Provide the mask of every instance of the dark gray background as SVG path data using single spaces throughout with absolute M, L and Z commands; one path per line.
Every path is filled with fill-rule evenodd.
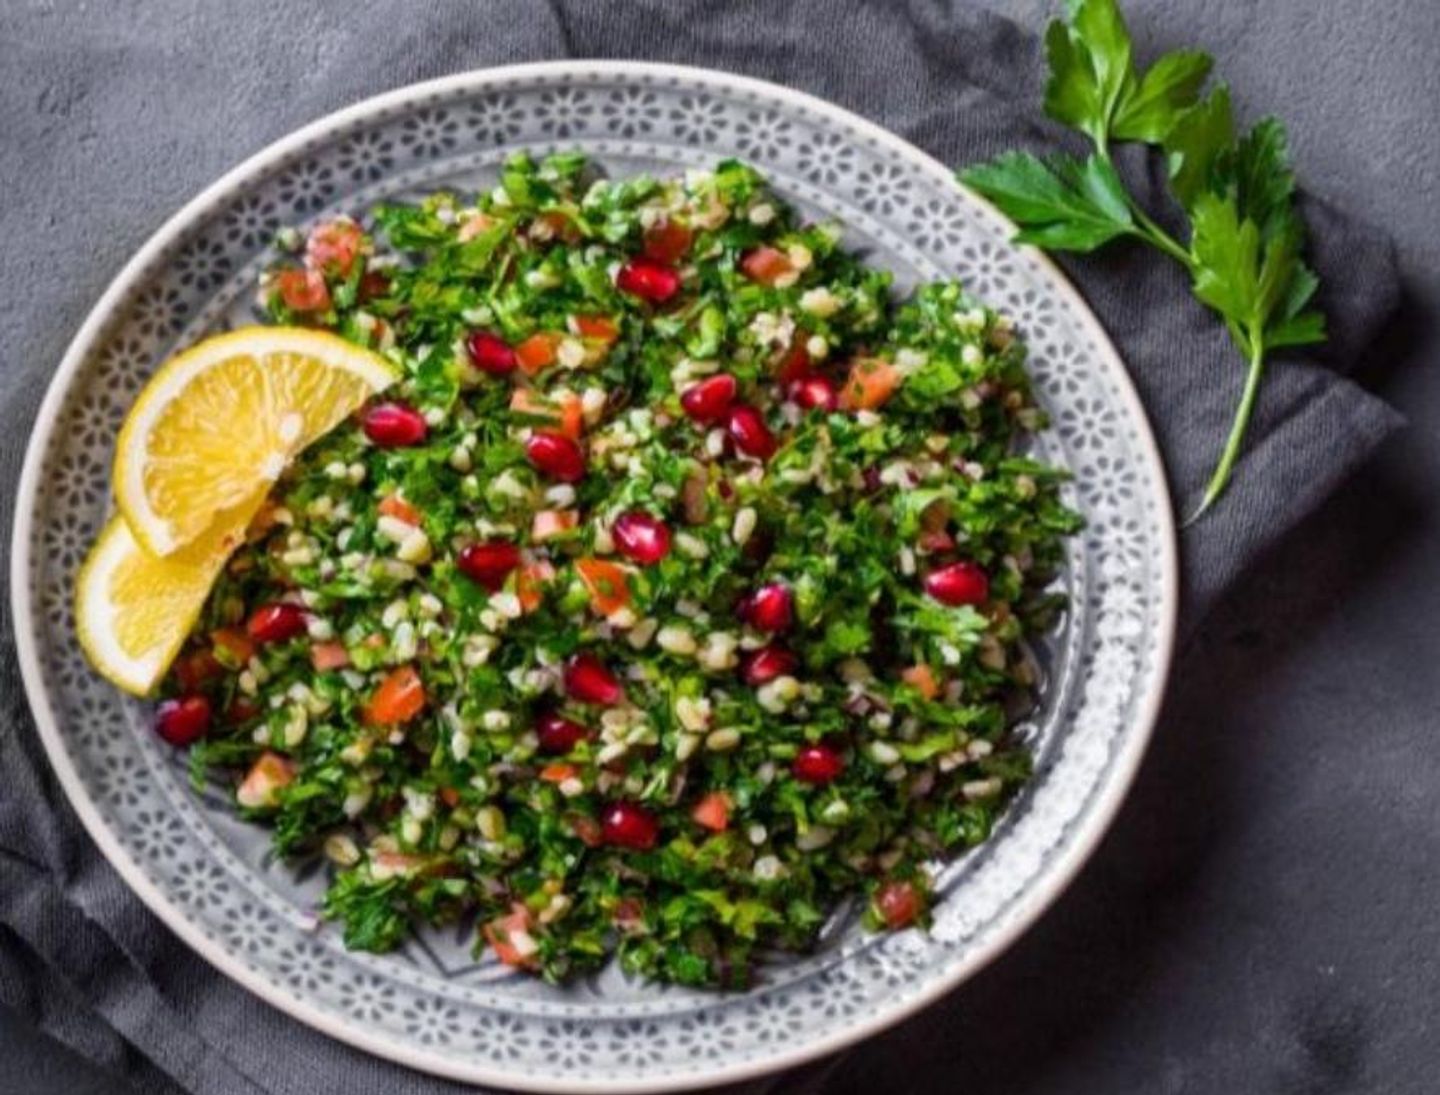
M 924 1015 L 872 1041 L 833 1077 L 833 1092 L 1037 1093 L 1148 1092 L 1405 1093 L 1437 1090 L 1434 1024 L 1440 995 L 1440 812 L 1430 795 L 1440 784 L 1440 533 L 1434 519 L 1440 492 L 1440 270 L 1440 123 L 1440 22 L 1433 0 L 1131 0 L 1125 5 L 1143 50 L 1194 44 L 1215 53 L 1243 112 L 1274 111 L 1289 121 L 1304 184 L 1393 233 L 1404 261 L 1408 305 L 1361 378 L 1411 417 L 1411 427 L 1248 580 L 1204 626 L 1132 798 L 1094 861 L 1040 925 L 970 987 L 968 1018 L 959 1026 Z M 0 81 L 0 143 L 11 124 L 50 132 L 55 162 L 5 178 L 0 218 L 38 218 L 90 254 L 43 254 L 0 247 L 0 310 L 18 309 L 2 325 L 32 337 L 0 352 L 58 358 L 65 342 L 128 254 L 184 200 L 262 143 L 227 142 L 223 121 L 239 112 L 264 115 L 267 141 L 310 119 L 287 109 L 284 90 L 246 80 L 245 50 L 293 50 L 295 72 L 324 68 L 327 33 L 296 3 L 292 23 L 255 20 L 243 4 L 189 23 L 184 2 L 118 10 L 63 0 L 0 0 L 0 59 L 44 41 L 54 81 L 22 89 Z M 108 65 L 115 94 L 136 96 L 135 125 L 145 126 L 148 95 L 182 96 L 217 124 L 214 139 L 195 146 L 158 142 L 164 154 L 135 161 L 132 133 L 90 129 L 66 75 L 79 63 Z M 17 1094 L 115 1092 L 116 1084 L 9 1015 L 0 1013 L 0 1090 Z M 406 74 L 327 73 L 334 107 L 405 80 Z M 60 295 L 29 292 L 36 264 L 61 263 L 75 278 Z M 1023 0 L 989 5 L 1037 27 L 1057 3 Z M 86 174 L 87 164 L 120 161 L 132 172 L 122 192 Z M 71 50 L 49 28 L 60 17 L 78 29 Z

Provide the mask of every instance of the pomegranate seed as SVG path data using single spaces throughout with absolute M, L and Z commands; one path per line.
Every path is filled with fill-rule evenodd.
M 758 630 L 774 633 L 787 629 L 793 621 L 793 595 L 788 586 L 778 583 L 771 583 L 760 588 L 742 602 L 740 614 L 744 621 Z
M 638 850 L 649 850 L 655 846 L 659 833 L 659 822 L 649 810 L 633 802 L 620 801 L 611 804 L 604 809 L 600 817 L 602 835 L 605 842 L 610 845 Z
M 509 574 L 519 566 L 521 561 L 519 548 L 514 544 L 500 539 L 466 545 L 460 552 L 456 560 L 457 568 L 468 578 L 492 592 L 497 592 L 502 588 Z
M 564 434 L 549 430 L 536 430 L 525 444 L 526 457 L 536 469 L 554 479 L 564 482 L 575 482 L 585 476 L 585 458 L 577 442 Z
M 536 724 L 536 730 L 540 751 L 549 754 L 564 754 L 569 752 L 580 742 L 590 736 L 589 730 L 577 722 L 553 713 L 541 715 Z
M 682 408 L 689 417 L 699 423 L 709 423 L 719 420 L 729 409 L 736 395 L 738 386 L 735 378 L 731 374 L 720 373 L 692 385 L 683 392 L 680 400 Z
M 466 348 L 471 361 L 480 370 L 495 375 L 504 375 L 514 370 L 518 362 L 515 350 L 506 342 L 495 334 L 484 331 L 474 331 L 466 339 Z
M 413 446 L 423 441 L 428 433 L 428 426 L 423 417 L 411 407 L 396 401 L 374 405 L 366 411 L 362 420 L 362 427 L 367 437 L 377 446 L 387 448 Z
M 906 881 L 888 881 L 881 886 L 875 896 L 874 903 L 887 927 L 893 930 L 901 929 L 915 922 L 921 914 L 923 906 L 921 895 L 913 883 Z
M 792 762 L 792 771 L 795 777 L 803 782 L 818 785 L 828 784 L 838 778 L 845 766 L 844 759 L 834 748 L 822 743 L 817 743 L 802 747 Z
M 797 667 L 798 660 L 794 654 L 785 648 L 773 644 L 750 653 L 743 659 L 741 669 L 742 676 L 747 684 L 758 687 L 782 675 L 789 674 Z
M 778 446 L 775 439 L 759 410 L 747 404 L 741 404 L 730 410 L 726 428 L 737 449 L 744 454 L 763 461 L 768 459 Z
M 156 713 L 155 729 L 159 736 L 169 744 L 178 747 L 188 746 L 205 734 L 211 724 L 211 706 L 207 698 L 202 695 L 190 695 L 168 700 L 160 705 Z
M 802 331 L 797 333 L 793 342 L 780 361 L 775 374 L 775 380 L 783 386 L 787 386 L 809 374 L 812 364 L 808 353 L 805 348 L 806 339 Z
M 818 374 L 811 374 L 795 381 L 790 385 L 789 394 L 791 399 L 804 409 L 818 409 L 828 414 L 838 407 L 838 394 L 832 382 L 827 378 Z
M 680 277 L 677 271 L 668 265 L 645 257 L 635 257 L 622 266 L 617 275 L 616 284 L 619 289 L 648 302 L 658 304 L 663 303 L 673 297 L 680 288 Z
M 669 553 L 671 542 L 670 530 L 664 522 L 644 512 L 630 511 L 619 516 L 612 525 L 612 533 L 615 544 L 621 554 L 641 565 L 651 565 L 659 562 Z
M 948 606 L 978 605 L 987 600 L 989 595 L 989 586 L 987 574 L 978 564 L 968 560 L 961 560 L 929 572 L 924 579 L 924 589 L 934 599 Z
M 690 248 L 694 236 L 689 228 L 676 222 L 665 220 L 657 223 L 645 231 L 643 241 L 643 249 L 646 257 L 660 263 L 672 264 L 683 258 Z
M 251 615 L 246 624 L 246 631 L 250 638 L 261 644 L 288 640 L 306 631 L 306 613 L 297 605 L 286 603 L 272 603 L 257 608 Z
M 612 707 L 624 699 L 624 687 L 611 671 L 593 654 L 581 653 L 573 656 L 567 663 L 564 670 L 564 685 L 568 696 L 580 702 Z

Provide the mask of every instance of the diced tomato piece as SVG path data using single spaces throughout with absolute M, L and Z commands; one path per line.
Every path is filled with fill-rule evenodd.
M 308 237 L 305 250 L 305 263 L 310 269 L 333 275 L 342 279 L 348 277 L 364 245 L 364 234 L 356 223 L 347 219 L 319 223 L 311 231 Z
M 420 855 L 391 851 L 370 852 L 370 863 L 385 876 L 410 876 L 419 873 L 427 864 L 426 858 Z
M 552 332 L 541 332 L 530 336 L 515 346 L 516 359 L 522 371 L 528 375 L 534 375 L 555 362 L 557 347 L 561 336 Z
M 585 340 L 599 343 L 607 347 L 614 343 L 619 335 L 619 327 L 611 317 L 600 315 L 586 315 L 578 314 L 571 317 L 569 321 L 574 333 Z
M 645 907 L 641 899 L 631 896 L 625 896 L 616 901 L 612 916 L 616 927 L 623 931 L 632 932 L 644 927 Z
M 458 241 L 463 243 L 475 238 L 495 224 L 495 218 L 483 213 L 477 213 L 466 220 L 460 227 L 457 234 Z
M 615 563 L 595 558 L 583 558 L 575 562 L 576 571 L 589 594 L 592 607 L 600 614 L 608 616 L 627 606 L 631 600 L 628 582 L 629 575 L 625 568 Z
M 514 413 L 544 420 L 544 425 L 577 441 L 583 432 L 584 423 L 581 397 L 571 393 L 556 397 L 546 397 L 528 388 L 515 388 L 512 393 L 509 409 Z
M 381 270 L 367 270 L 360 279 L 357 294 L 358 303 L 365 304 L 388 293 L 390 286 L 390 277 Z M 387 328 L 385 322 L 377 318 L 375 327 L 372 332 L 372 338 L 376 340 L 382 338 Z
M 923 896 L 914 883 L 907 881 L 888 881 L 881 886 L 875 896 L 874 905 L 888 929 L 897 930 L 913 924 L 923 913 L 925 904 Z
M 859 358 L 852 364 L 849 374 L 840 394 L 840 405 L 849 410 L 875 409 L 885 403 L 900 384 L 901 374 L 893 364 L 878 358 Z
M 541 510 L 536 512 L 532 520 L 531 541 L 537 544 L 576 528 L 580 519 L 577 510 Z
M 460 792 L 456 788 L 448 786 L 438 788 L 437 795 L 442 804 L 451 809 L 459 805 L 461 799 Z
M 558 784 L 579 776 L 580 770 L 576 765 L 558 762 L 549 764 L 540 770 L 539 777 L 542 781 Z
M 257 704 L 243 696 L 236 696 L 225 711 L 223 717 L 224 721 L 230 725 L 237 725 L 258 717 L 261 713 L 261 709 Z
M 525 613 L 532 612 L 539 607 L 543 600 L 545 585 L 555 577 L 555 570 L 550 563 L 542 561 L 522 566 L 516 575 L 515 592 Z
M 274 286 L 286 308 L 297 313 L 325 312 L 331 306 L 331 298 L 323 275 L 317 270 L 290 269 L 281 271 L 275 275 Z
M 559 432 L 574 439 L 579 439 L 584 429 L 584 416 L 581 397 L 572 394 L 562 398 L 558 401 L 560 411 Z
M 311 648 L 310 655 L 313 668 L 318 672 L 323 672 L 346 667 L 351 663 L 346 647 L 341 643 L 337 642 L 314 643 Z
M 234 667 L 244 666 L 254 655 L 256 648 L 254 641 L 241 628 L 221 628 L 212 632 L 210 637 L 215 648 L 224 655 L 223 661 Z
M 278 804 L 280 791 L 294 780 L 295 766 L 293 762 L 277 753 L 265 751 L 254 763 L 237 790 L 237 799 L 242 806 L 253 809 L 272 807 Z
M 794 267 L 785 253 L 767 244 L 750 250 L 741 258 L 740 267 L 745 276 L 751 280 L 764 285 L 774 285 L 778 279 L 794 271 Z
M 226 671 L 210 649 L 198 649 L 190 652 L 177 659 L 172 670 L 173 676 L 184 692 L 191 693 L 198 691 L 203 685 L 221 676 Z
M 409 524 L 417 526 L 421 524 L 422 514 L 418 509 L 398 494 L 391 494 L 381 500 L 377 507 L 379 514 L 393 517 Z
M 955 546 L 955 542 L 952 536 L 943 530 L 935 531 L 921 531 L 916 544 L 924 551 L 930 553 L 946 552 Z
M 577 837 L 588 847 L 597 847 L 603 842 L 603 832 L 600 823 L 595 819 L 585 815 L 576 814 L 569 819 L 570 827 Z
M 540 214 L 536 219 L 548 226 L 554 237 L 568 244 L 573 244 L 581 240 L 581 231 L 572 218 L 561 211 L 551 210 Z
M 931 668 L 923 662 L 902 670 L 901 679 L 921 694 L 924 699 L 932 701 L 939 692 L 939 685 Z
M 731 804 L 729 796 L 723 791 L 713 791 L 702 797 L 692 810 L 692 817 L 699 825 L 716 832 L 725 831 L 728 827 Z
M 415 668 L 407 665 L 392 670 L 382 682 L 365 707 L 362 717 L 367 724 L 378 726 L 393 725 L 406 722 L 418 715 L 424 708 L 427 700 L 423 682 Z
M 530 912 L 523 903 L 517 902 L 512 905 L 511 912 L 505 916 L 488 922 L 481 927 L 482 934 L 502 963 L 515 967 L 532 968 L 538 964 L 538 949 L 530 934 L 531 926 Z
M 693 233 L 687 226 L 667 219 L 658 222 L 645 231 L 643 239 L 643 251 L 646 256 L 658 262 L 675 265 L 687 254 L 693 241 Z

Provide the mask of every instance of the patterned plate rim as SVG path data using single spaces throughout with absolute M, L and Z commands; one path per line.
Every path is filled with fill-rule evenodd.
M 480 1062 L 462 1064 L 415 1046 L 375 1045 L 356 1028 L 293 997 L 205 935 L 137 865 L 102 818 L 68 752 L 44 682 L 35 637 L 32 573 L 32 526 L 46 454 L 71 382 L 92 350 L 110 315 L 156 258 L 199 218 L 275 165 L 336 130 L 437 96 L 477 91 L 518 79 L 563 80 L 634 74 L 677 79 L 773 100 L 828 118 L 891 150 L 909 169 L 947 181 L 959 201 L 1009 234 L 1014 226 L 987 201 L 957 183 L 946 166 L 890 131 L 826 100 L 772 82 L 701 67 L 633 61 L 567 60 L 509 65 L 460 73 L 391 90 L 320 118 L 262 149 L 222 176 L 172 215 L 127 262 L 89 313 L 61 360 L 35 420 L 17 490 L 10 567 L 12 616 L 21 675 L 42 743 L 66 796 L 93 840 L 133 892 L 196 953 L 267 1003 L 338 1040 L 417 1069 L 461 1081 L 526 1090 L 610 1093 L 678 1090 L 741 1081 L 799 1065 L 865 1039 L 909 1017 L 962 983 L 1008 948 L 1059 897 L 1097 847 L 1133 783 L 1161 707 L 1174 646 L 1179 597 L 1178 548 L 1162 458 L 1139 397 L 1109 336 L 1063 272 L 1044 254 L 1028 246 L 1015 249 L 1042 268 L 1056 294 L 1064 298 L 1091 338 L 1137 431 L 1147 481 L 1157 495 L 1156 517 L 1160 534 L 1158 633 L 1151 690 L 1139 699 L 1125 741 L 1114 756 L 1112 773 L 1068 846 L 1009 910 L 998 930 L 914 1000 L 874 1014 L 835 1033 L 756 1060 L 723 1064 L 706 1073 L 635 1080 L 526 1078 Z

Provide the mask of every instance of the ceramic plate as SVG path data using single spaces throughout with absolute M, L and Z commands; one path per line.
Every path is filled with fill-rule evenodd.
M 720 73 L 659 65 L 571 62 L 492 69 L 395 91 L 315 123 L 249 160 L 177 213 L 125 268 L 81 329 L 51 385 L 31 441 L 17 502 L 12 583 L 19 655 L 38 728 L 63 786 L 93 837 L 140 897 L 181 937 L 225 973 L 300 1020 L 373 1053 L 455 1078 L 532 1090 L 647 1091 L 732 1081 L 813 1058 L 883 1028 L 951 989 L 1017 937 L 1072 877 L 1112 817 L 1135 771 L 1159 703 L 1173 635 L 1177 587 L 1171 514 L 1156 446 L 1118 356 L 1080 297 L 1039 253 L 1009 244 L 1010 225 L 925 154 L 861 118 L 792 90 Z M 274 861 L 264 831 L 237 821 L 220 797 L 192 794 L 180 759 L 149 732 L 146 705 L 124 698 L 86 668 L 69 609 L 77 564 L 106 515 L 112 443 L 126 409 L 147 377 L 173 349 L 252 316 L 253 287 L 275 229 L 433 188 L 490 185 L 508 152 L 581 149 L 611 173 L 672 172 L 738 156 L 765 170 L 779 191 L 812 216 L 832 217 L 900 283 L 954 275 L 989 303 L 1011 313 L 1029 346 L 1038 395 L 1056 423 L 1039 445 L 1043 456 L 1074 471 L 1068 501 L 1086 515 L 1088 529 L 1073 542 L 1064 579 L 1074 607 L 1043 655 L 1048 670 L 1042 709 L 1026 728 L 1037 757 L 1037 774 L 990 840 L 942 873 L 933 931 L 870 935 L 840 923 L 815 955 L 769 962 L 758 988 L 735 995 L 631 982 L 612 969 L 561 990 L 471 957 L 468 937 L 432 931 L 391 956 L 352 954 L 314 915 L 323 873 Z

